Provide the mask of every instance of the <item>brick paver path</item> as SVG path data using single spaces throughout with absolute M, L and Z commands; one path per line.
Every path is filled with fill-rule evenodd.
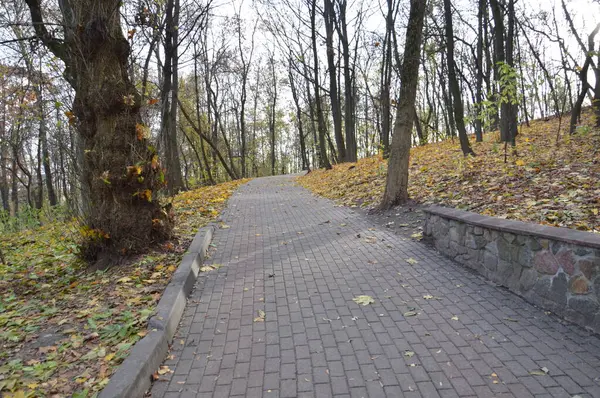
M 421 243 L 405 240 L 371 224 L 367 218 L 347 208 L 335 207 L 330 201 L 316 197 L 294 184 L 291 176 L 257 179 L 242 187 L 232 197 L 222 219 L 229 228 L 218 229 L 214 239 L 216 250 L 210 262 L 223 265 L 217 271 L 201 274 L 188 305 L 169 358 L 165 363 L 174 371 L 153 384 L 152 397 L 400 397 L 600 397 L 600 339 L 575 326 L 564 324 L 505 290 L 492 285 L 456 265 Z M 371 295 L 376 303 L 362 307 L 351 300 L 358 295 Z M 264 322 L 255 321 L 261 310 L 266 314 Z M 548 375 L 534 375 L 542 368 L 547 369 Z M 413 266 L 404 260 L 415 259 Z

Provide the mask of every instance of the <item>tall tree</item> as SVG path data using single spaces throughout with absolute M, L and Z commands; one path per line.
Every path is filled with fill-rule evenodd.
M 316 12 L 317 14 L 316 0 L 309 0 L 309 6 L 311 34 L 311 42 L 313 54 L 313 73 L 314 97 L 317 120 L 318 130 L 319 155 L 320 167 L 327 169 L 331 169 L 332 167 L 327 155 L 325 134 L 326 136 L 326 129 L 321 100 L 319 80 L 319 65 L 317 41 Z
M 508 0 L 508 30 L 505 32 L 504 13 L 503 8 L 499 0 L 490 0 L 490 4 L 494 21 L 494 50 L 496 65 L 497 78 L 500 84 L 500 92 L 498 98 L 500 102 L 501 115 L 500 116 L 500 124 L 501 140 L 506 143 L 510 143 L 514 145 L 517 131 L 517 121 L 516 106 L 514 103 L 516 99 L 516 79 L 513 73 L 513 50 L 514 28 L 514 0 Z
M 101 260 L 102 265 L 108 265 L 114 257 L 141 250 L 154 242 L 170 235 L 171 221 L 158 202 L 156 192 L 163 184 L 162 171 L 158 164 L 156 151 L 150 144 L 140 114 L 140 97 L 129 77 L 127 68 L 130 45 L 123 35 L 120 11 L 121 4 L 110 0 L 75 0 L 61 3 L 60 12 L 62 19 L 58 24 L 62 29 L 62 40 L 55 37 L 47 28 L 40 0 L 26 0 L 37 36 L 57 58 L 65 63 L 65 77 L 75 91 L 72 122 L 76 125 L 84 152 L 82 184 L 88 193 L 86 211 L 84 215 L 87 237 L 82 253 L 91 259 Z
M 272 82 L 268 91 L 269 91 L 271 101 L 268 106 L 269 116 L 269 139 L 271 151 L 270 150 L 271 175 L 275 175 L 276 171 L 275 167 L 276 163 L 276 117 L 277 111 L 276 109 L 278 96 L 277 77 L 275 65 L 275 59 L 271 53 L 269 60 L 269 64 Z
M 395 17 L 395 5 L 394 0 L 387 0 L 386 29 L 383 45 L 383 58 L 381 70 L 381 77 L 380 100 L 382 117 L 381 126 L 380 139 L 384 158 L 389 157 L 390 141 L 391 108 L 390 103 L 390 90 L 392 74 L 392 69 L 393 61 L 392 52 Z
M 331 105 L 331 112 L 333 120 L 334 130 L 338 159 L 341 162 L 346 161 L 346 151 L 342 129 L 342 120 L 340 100 L 337 81 L 337 73 L 338 69 L 335 62 L 335 55 L 333 39 L 336 15 L 332 0 L 324 0 L 324 8 L 323 15 L 325 23 L 326 33 L 326 48 L 329 82 L 329 94 Z
M 477 16 L 478 22 L 477 36 L 476 53 L 476 104 L 474 105 L 476 114 L 475 121 L 475 130 L 476 142 L 483 142 L 482 112 L 483 102 L 483 89 L 482 91 L 484 71 L 483 70 L 483 53 L 484 31 L 483 27 L 484 21 L 484 15 L 487 11 L 487 0 L 478 0 L 478 12 Z
M 347 17 L 346 13 L 347 7 L 347 0 L 337 0 L 339 17 L 335 19 L 342 50 L 342 55 L 344 62 L 343 66 L 344 84 L 344 126 L 346 141 L 346 152 L 345 161 L 350 162 L 357 162 L 356 121 L 356 98 L 355 69 L 350 57 L 350 40 L 347 27 Z M 356 45 L 359 44 L 357 39 Z M 359 19 L 361 16 L 359 11 L 359 13 Z
M 452 20 L 452 8 L 450 0 L 444 0 L 445 31 L 446 39 L 446 52 L 449 82 L 450 94 L 452 98 L 453 111 L 455 123 L 458 130 L 459 139 L 462 151 L 465 156 L 474 154 L 469 142 L 464 121 L 464 112 L 462 96 L 458 80 L 456 74 L 456 67 L 454 59 L 454 38 Z
M 405 202 L 408 198 L 408 173 L 412 131 L 414 120 L 414 107 L 417 89 L 423 28 L 426 6 L 426 0 L 411 0 L 404 50 L 404 56 L 401 73 L 401 85 L 394 129 L 394 133 L 388 166 L 388 171 L 385 190 L 380 207 L 385 209 Z
M 184 188 L 183 178 L 181 168 L 177 135 L 177 110 L 179 86 L 178 64 L 179 60 L 179 24 L 180 4 L 180 0 L 167 0 L 165 14 L 165 18 L 164 61 L 162 71 L 162 81 L 163 85 L 161 94 L 162 114 L 161 137 L 164 148 L 167 185 L 167 189 L 170 194 L 173 194 Z

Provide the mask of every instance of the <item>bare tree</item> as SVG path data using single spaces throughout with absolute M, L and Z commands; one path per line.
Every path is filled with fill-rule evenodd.
M 405 202 L 408 198 L 408 171 L 414 113 L 414 106 L 416 95 L 419 70 L 423 26 L 426 7 L 426 0 L 411 0 L 409 18 L 404 49 L 404 55 L 401 73 L 401 85 L 399 101 L 397 108 L 394 129 L 394 139 L 392 143 L 385 189 L 380 208 L 388 208 Z

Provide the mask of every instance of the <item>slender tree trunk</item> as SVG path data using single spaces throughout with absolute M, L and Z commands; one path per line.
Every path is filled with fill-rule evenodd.
M 388 208 L 405 202 L 408 198 L 408 173 L 415 100 L 417 88 L 424 16 L 426 8 L 426 0 L 411 0 L 409 17 L 406 35 L 404 57 L 401 73 L 401 88 L 394 129 L 394 138 L 388 164 L 388 172 L 384 194 L 381 204 L 381 208 Z
M 509 133 L 508 140 L 512 146 L 516 146 L 516 137 L 518 134 L 518 109 L 519 103 L 517 98 L 518 84 L 515 77 L 511 82 L 514 87 L 514 97 L 510 98 L 508 110 L 509 110 L 508 117 L 508 123 Z M 516 19 L 514 5 L 515 0 L 508 0 L 508 30 L 506 38 L 506 61 L 509 67 L 514 68 L 514 60 L 515 26 Z
M 272 101 L 269 105 L 269 131 L 271 154 L 270 158 L 271 166 L 271 175 L 276 175 L 276 113 L 277 97 L 278 93 L 277 88 L 277 77 L 275 69 L 275 60 L 271 57 L 270 62 L 272 84 L 271 89 Z M 283 159 L 280 160 L 283 162 Z
M 38 131 L 38 142 L 36 158 L 35 161 L 31 155 L 31 162 L 36 164 L 35 170 L 36 174 L 36 186 L 34 189 L 34 203 L 37 210 L 41 209 L 43 205 L 43 189 L 44 183 L 42 173 L 42 164 L 41 141 L 40 136 L 42 131 Z M 41 130 L 41 122 L 40 124 L 39 130 Z
M 306 150 L 305 138 L 302 119 L 302 114 L 300 105 L 295 81 L 294 76 L 291 65 L 292 59 L 290 56 L 288 71 L 289 78 L 292 95 L 296 110 L 297 125 L 298 129 L 300 149 L 302 166 L 302 170 L 306 170 L 310 169 L 308 158 Z
M 496 71 L 497 81 L 500 80 L 502 64 L 510 64 L 507 59 L 507 54 L 505 42 L 504 13 L 498 0 L 490 0 L 491 7 L 494 21 L 494 32 L 495 40 L 494 47 L 495 61 L 497 66 Z M 512 121 L 512 106 L 506 99 L 502 99 L 502 92 L 497 97 L 500 102 L 500 109 L 501 113 L 500 118 L 500 124 L 501 142 L 512 142 L 513 138 L 511 138 L 513 129 L 511 125 Z M 512 44 L 510 48 L 512 51 Z
M 450 93 L 453 98 L 453 106 L 454 118 L 458 132 L 462 152 L 464 156 L 471 155 L 475 155 L 469 143 L 464 120 L 464 111 L 462 97 L 456 73 L 456 67 L 454 59 L 454 39 L 452 21 L 452 13 L 450 0 L 444 0 L 445 29 L 446 39 L 446 52 Z
M 19 212 L 19 206 L 18 183 L 18 179 L 19 179 L 18 175 L 17 154 L 16 156 L 13 150 L 13 154 L 11 168 L 11 194 L 12 208 L 11 215 L 16 216 Z
M 325 22 L 326 34 L 326 50 L 328 66 L 329 84 L 330 82 L 329 92 L 334 129 L 334 134 L 338 156 L 338 161 L 342 162 L 346 161 L 346 152 L 343 134 L 342 133 L 342 119 L 336 72 L 338 70 L 335 63 L 335 58 L 333 42 L 334 25 L 335 13 L 332 0 L 324 0 L 324 10 L 323 14 Z
M 6 125 L 6 104 L 4 100 L 5 96 L 4 83 L 0 87 L 1 90 L 0 95 L 0 102 L 2 113 L 0 120 L 0 197 L 2 201 L 4 211 L 10 213 L 9 190 L 7 169 L 7 165 L 8 139 Z
M 477 143 L 483 141 L 482 117 L 481 113 L 483 100 L 482 86 L 483 86 L 483 32 L 484 13 L 486 12 L 487 4 L 487 0 L 479 0 L 478 7 L 478 35 L 477 40 L 476 81 L 476 103 L 474 107 L 475 109 L 475 134 Z
M 201 120 L 200 105 L 200 100 L 198 70 L 198 58 L 197 45 L 198 44 L 194 43 L 194 81 L 195 99 L 196 121 L 199 128 L 203 127 L 202 126 Z M 215 185 L 215 181 L 213 177 L 211 169 L 211 165 L 206 154 L 204 144 L 204 140 L 200 139 L 201 150 L 203 161 L 206 171 L 206 175 L 211 185 Z
M 382 72 L 381 97 L 380 101 L 381 105 L 381 144 L 384 158 L 388 158 L 390 147 L 391 114 L 390 103 L 390 91 L 393 59 L 392 56 L 392 36 L 394 28 L 394 0 L 387 0 L 388 8 L 386 18 L 386 32 L 384 42 L 384 55 L 382 65 Z
M 355 72 L 350 60 L 350 46 L 347 28 L 346 14 L 347 0 L 339 0 L 339 21 L 338 31 L 341 44 L 342 52 L 344 63 L 343 71 L 344 77 L 344 124 L 346 140 L 346 152 L 345 161 L 350 162 L 357 162 L 356 120 Z
M 178 41 L 180 4 L 179 0 L 168 0 L 166 6 L 166 22 L 164 51 L 165 59 L 163 66 L 163 83 L 162 102 L 163 108 L 161 136 L 163 140 L 166 165 L 166 173 L 167 191 L 172 195 L 184 188 L 183 179 L 179 155 L 179 149 L 177 137 L 177 111 L 179 83 L 178 80 Z
M 326 128 L 321 101 L 319 81 L 319 68 L 318 51 L 316 35 L 317 34 L 316 19 L 316 0 L 311 0 L 310 18 L 311 24 L 311 39 L 313 54 L 314 91 L 315 97 L 315 103 L 317 116 L 319 137 L 318 136 L 319 148 L 319 153 L 320 167 L 327 169 L 331 169 L 332 168 L 327 155 L 326 144 Z

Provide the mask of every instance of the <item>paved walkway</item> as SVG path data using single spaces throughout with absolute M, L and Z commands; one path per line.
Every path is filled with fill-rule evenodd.
M 201 275 L 187 308 L 169 359 L 165 362 L 175 373 L 162 376 L 153 386 L 152 397 L 452 397 L 600 397 L 600 340 L 575 326 L 566 325 L 505 290 L 492 285 L 447 260 L 422 244 L 401 239 L 348 208 L 336 207 L 330 201 L 312 196 L 309 192 L 295 185 L 290 177 L 255 179 L 233 195 L 222 220 L 231 227 L 217 230 L 215 238 L 216 251 L 210 261 L 223 267 Z M 351 300 L 358 295 L 372 295 L 376 303 L 361 307 Z M 260 322 L 260 311 L 264 311 L 265 319 Z

